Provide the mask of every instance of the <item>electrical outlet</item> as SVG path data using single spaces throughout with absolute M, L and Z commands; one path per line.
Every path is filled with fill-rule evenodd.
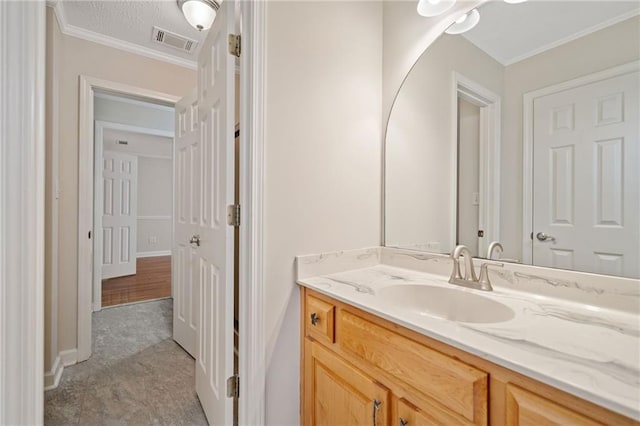
M 157 243 L 157 237 L 155 236 L 150 236 L 148 240 L 149 244 L 152 245 L 156 245 Z

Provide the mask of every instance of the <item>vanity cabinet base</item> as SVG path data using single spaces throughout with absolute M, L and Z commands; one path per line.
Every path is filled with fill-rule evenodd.
M 412 426 L 435 425 L 514 425 L 527 426 L 558 425 L 640 425 L 633 420 L 428 337 L 303 287 L 301 291 L 302 345 L 302 394 L 301 405 L 303 424 L 309 426 L 332 425 L 357 425 L 374 426 L 399 425 Z

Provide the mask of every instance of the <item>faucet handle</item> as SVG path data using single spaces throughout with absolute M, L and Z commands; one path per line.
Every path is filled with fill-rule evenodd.
M 488 268 L 491 266 L 499 267 L 503 267 L 505 263 L 486 261 L 481 265 L 480 272 L 480 276 L 478 280 L 479 284 L 486 289 L 492 289 L 492 288 L 488 273 Z

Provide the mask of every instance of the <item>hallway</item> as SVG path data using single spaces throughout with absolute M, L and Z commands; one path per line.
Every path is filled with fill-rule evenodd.
M 174 342 L 171 336 L 172 324 L 172 299 L 163 300 L 106 309 L 93 314 L 93 356 L 85 362 L 65 368 L 59 386 L 55 389 L 45 392 L 45 425 L 93 425 L 116 424 L 143 425 L 150 424 L 169 425 L 207 425 L 206 420 L 195 392 L 194 360 Z

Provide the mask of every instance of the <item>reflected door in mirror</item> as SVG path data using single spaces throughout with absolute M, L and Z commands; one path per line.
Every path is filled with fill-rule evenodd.
M 540 97 L 535 100 L 533 121 L 534 147 L 533 264 L 589 272 L 632 277 L 640 277 L 640 182 L 639 115 L 638 100 L 640 73 L 636 71 Z

